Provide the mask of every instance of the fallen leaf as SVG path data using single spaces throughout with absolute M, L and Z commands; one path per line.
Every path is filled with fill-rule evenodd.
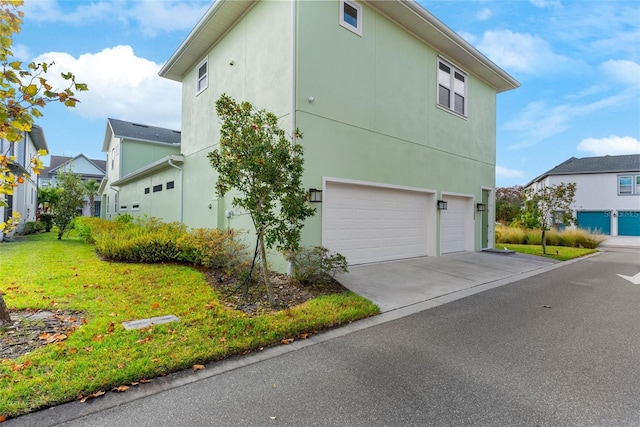
M 2 415 L 0 415 L 0 423 L 5 422 L 7 420 L 6 416 Z
M 115 317 L 118 315 L 114 312 L 113 312 L 108 315 L 111 317 Z
M 100 334 L 96 334 L 98 335 L 94 335 L 92 339 L 94 340 L 92 341 L 101 341 L 104 337 L 104 335 Z
M 13 364 L 12 363 L 11 370 L 15 372 L 21 371 L 30 366 L 31 365 L 31 361 L 26 361 L 25 363 L 21 364 Z
M 153 303 L 151 307 L 153 308 L 151 309 L 158 309 L 160 308 L 160 304 L 158 303 Z
M 286 345 L 290 344 L 294 342 L 294 339 L 292 338 L 286 338 L 288 339 L 283 339 L 281 340 L 281 344 Z
M 121 385 L 121 386 L 116 387 L 112 389 L 112 392 L 125 392 L 129 390 L 129 387 L 125 385 Z
M 79 399 L 81 403 L 85 403 L 88 399 L 91 399 L 99 397 L 105 394 L 105 392 L 101 390 L 96 392 Z
M 299 335 L 299 338 L 302 339 L 306 339 L 308 338 L 310 334 L 306 333 L 303 333 Z
M 144 384 L 152 382 L 152 380 L 148 379 L 142 379 L 138 381 L 140 382 L 138 383 Z
M 93 349 L 93 347 L 89 347 L 91 346 L 88 347 L 84 347 L 83 350 L 87 352 L 91 352 Z
M 205 369 L 205 365 L 195 364 L 192 368 L 194 372 L 196 371 Z
M 221 337 L 219 341 L 219 342 L 223 343 L 226 342 L 226 338 L 225 337 Z
M 137 341 L 137 343 L 142 344 L 144 344 L 150 342 L 153 338 L 153 336 L 151 335 Z
M 110 322 L 110 324 L 109 324 L 107 329 L 107 333 L 111 333 L 114 332 L 115 328 L 115 324 L 114 322 Z
M 56 342 L 61 342 L 67 339 L 67 335 L 59 333 L 55 333 L 51 334 L 47 333 L 41 333 L 38 338 L 46 343 L 44 344 L 48 344 Z

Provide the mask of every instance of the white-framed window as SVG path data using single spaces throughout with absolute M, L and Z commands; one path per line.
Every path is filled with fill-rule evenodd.
M 127 210 L 127 206 L 126 204 L 122 204 L 121 206 L 120 204 L 120 210 L 118 211 L 123 212 L 123 211 L 126 212 Z
M 463 71 L 455 67 L 440 57 L 438 60 L 438 105 L 463 116 L 467 116 L 467 83 L 468 75 Z
M 198 64 L 197 69 L 197 80 L 196 95 L 203 91 L 208 87 L 208 59 L 206 58 Z
M 618 195 L 629 195 L 640 194 L 640 175 L 618 175 Z
M 138 202 L 134 202 L 136 203 L 132 203 L 131 208 L 132 211 L 139 211 L 140 207 L 140 203 Z
M 340 12 L 339 21 L 340 25 L 360 36 L 362 35 L 362 7 L 356 2 L 348 0 L 340 0 Z

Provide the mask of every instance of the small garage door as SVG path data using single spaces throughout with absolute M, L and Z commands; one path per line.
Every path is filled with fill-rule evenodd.
M 579 228 L 593 232 L 597 232 L 601 234 L 608 235 L 611 233 L 611 213 L 608 211 L 585 211 L 577 213 L 577 220 Z
M 618 235 L 623 236 L 640 236 L 640 211 L 618 211 Z
M 345 256 L 350 265 L 423 256 L 427 256 L 427 193 L 352 184 L 327 182 L 323 198 L 323 228 L 322 237 L 324 246 Z
M 447 201 L 447 209 L 441 211 L 441 217 L 440 221 L 441 227 L 441 246 L 440 250 L 441 254 L 460 252 L 467 250 L 467 246 L 469 229 L 469 222 L 473 217 L 473 213 L 470 209 L 470 199 L 465 197 L 443 196 L 443 200 Z

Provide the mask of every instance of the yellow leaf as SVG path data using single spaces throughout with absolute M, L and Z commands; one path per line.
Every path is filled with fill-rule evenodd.
M 40 151 L 39 149 L 37 153 L 38 155 L 39 156 L 44 156 L 48 155 L 48 151 L 45 149 L 40 149 Z
M 30 85 L 23 87 L 23 92 L 28 95 L 30 96 L 34 96 L 37 94 L 38 90 L 37 86 L 34 84 L 30 84 Z

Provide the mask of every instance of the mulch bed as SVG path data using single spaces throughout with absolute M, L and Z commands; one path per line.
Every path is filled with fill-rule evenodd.
M 28 354 L 41 346 L 66 340 L 67 336 L 84 323 L 84 316 L 78 312 L 58 310 L 54 311 L 34 310 L 26 310 L 22 311 L 10 311 L 12 323 L 0 327 L 0 359 L 13 359 Z

